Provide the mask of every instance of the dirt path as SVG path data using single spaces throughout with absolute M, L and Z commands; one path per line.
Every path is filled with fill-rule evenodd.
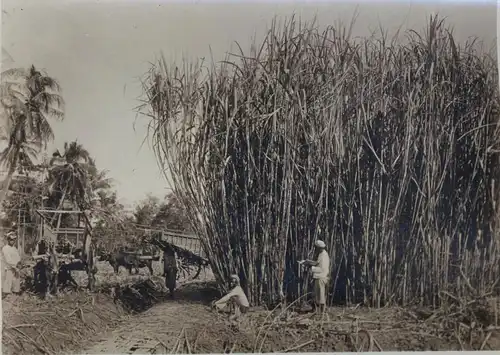
M 206 304 L 206 300 L 213 298 L 212 289 L 204 289 L 203 283 L 193 282 L 182 285 L 176 293 L 176 298 L 167 300 L 154 306 L 143 313 L 132 315 L 122 321 L 120 326 L 107 334 L 103 334 L 101 339 L 90 342 L 78 353 L 96 354 L 109 353 L 116 354 L 140 354 L 169 353 L 175 345 L 183 328 L 187 331 L 193 328 L 200 328 L 214 321 L 214 315 Z M 195 330 L 189 333 L 196 334 Z
M 187 304 L 182 301 L 169 301 L 158 305 L 139 315 L 131 316 L 128 321 L 126 320 L 122 326 L 108 334 L 100 341 L 93 345 L 81 351 L 81 353 L 94 354 L 118 354 L 116 353 L 128 354 L 167 353 L 172 349 L 183 327 L 188 328 L 198 325 L 204 321 L 209 321 L 211 315 L 206 306 L 201 304 Z

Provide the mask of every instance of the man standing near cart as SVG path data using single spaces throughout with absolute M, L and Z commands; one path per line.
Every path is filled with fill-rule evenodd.
M 320 240 L 315 241 L 315 251 L 316 261 L 306 260 L 303 263 L 304 266 L 310 267 L 314 282 L 314 293 L 315 307 L 321 315 L 325 311 L 326 303 L 326 292 L 329 279 L 330 269 L 330 258 L 326 250 L 326 244 Z
M 168 289 L 169 289 L 171 297 L 174 297 L 174 292 L 176 287 L 176 283 L 178 270 L 178 265 L 177 256 L 175 250 L 170 246 L 166 246 L 163 251 L 163 258 L 164 268 L 165 284 Z

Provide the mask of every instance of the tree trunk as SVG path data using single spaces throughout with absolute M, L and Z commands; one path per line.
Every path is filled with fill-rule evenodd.
M 59 240 L 59 231 L 62 215 L 60 212 L 59 215 L 57 223 L 55 230 L 56 239 L 54 242 L 53 256 L 56 261 L 56 266 L 58 272 L 59 269 L 59 261 L 57 260 L 57 256 L 55 248 Z M 57 294 L 58 288 L 58 273 L 56 273 L 55 278 L 55 288 L 54 293 Z
M 60 201 L 58 206 L 57 211 L 60 211 L 64 203 L 65 197 L 66 197 L 67 187 L 66 187 L 63 192 L 63 194 Z M 57 213 L 54 213 L 50 221 L 50 227 L 52 228 L 54 221 L 57 215 Z M 60 213 L 59 215 L 61 215 Z
M 6 198 L 7 197 L 11 182 L 12 182 L 14 172 L 15 172 L 17 164 L 19 154 L 19 150 L 18 150 L 12 163 L 9 168 L 7 176 L 3 182 L 4 185 L 1 192 L 0 193 L 0 207 L 3 206 L 3 203 Z

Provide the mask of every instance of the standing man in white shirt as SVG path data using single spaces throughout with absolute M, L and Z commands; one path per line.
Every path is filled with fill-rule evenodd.
M 326 301 L 326 294 L 327 284 L 329 280 L 330 268 L 330 258 L 326 250 L 326 244 L 320 240 L 315 241 L 315 249 L 316 261 L 308 260 L 304 261 L 304 265 L 310 267 L 313 275 L 314 283 L 314 288 L 315 306 L 319 309 L 320 315 L 325 311 Z
M 20 292 L 20 270 L 21 260 L 20 255 L 16 246 L 17 238 L 17 234 L 14 232 L 9 232 L 6 237 L 7 241 L 7 245 L 3 246 L 2 250 L 2 254 L 4 265 L 3 275 L 2 294 L 3 298 L 13 293 L 18 295 Z

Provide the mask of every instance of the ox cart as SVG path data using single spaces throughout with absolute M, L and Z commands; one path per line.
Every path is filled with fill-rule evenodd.
M 183 247 L 173 243 L 170 237 L 164 233 L 156 233 L 150 238 L 150 242 L 165 253 L 174 253 L 178 269 L 177 278 L 178 280 L 181 276 L 187 280 L 193 280 L 199 277 L 201 271 L 209 266 L 209 261 L 191 248 Z M 194 276 L 188 277 L 194 272 Z M 179 239 L 179 236 L 175 237 Z

